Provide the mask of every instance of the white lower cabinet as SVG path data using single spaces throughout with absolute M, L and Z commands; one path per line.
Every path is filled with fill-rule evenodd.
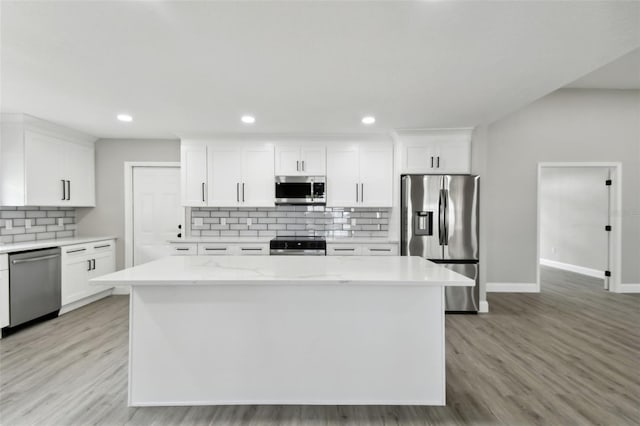
M 0 254 L 0 328 L 7 327 L 9 324 L 9 293 L 8 270 L 8 256 L 5 254 Z
M 348 243 L 327 243 L 327 255 L 334 256 L 398 256 L 398 245 L 394 243 L 356 243 L 352 244 Z
M 103 292 L 112 287 L 108 286 L 89 284 L 90 279 L 115 271 L 115 240 L 106 240 L 89 243 L 61 247 L 62 255 L 61 265 L 62 285 L 61 300 L 62 308 L 61 313 L 74 309 L 92 301 L 91 297 Z
M 172 251 L 174 255 L 207 255 L 212 256 L 234 255 L 238 256 L 249 255 L 269 255 L 269 243 L 178 243 L 171 243 Z

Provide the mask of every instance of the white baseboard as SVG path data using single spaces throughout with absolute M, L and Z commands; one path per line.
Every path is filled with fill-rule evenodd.
M 66 313 L 106 297 L 110 296 L 112 293 L 112 289 L 106 289 L 106 290 L 88 297 L 82 299 L 68 304 L 61 307 L 59 314 L 60 316 Z
M 623 283 L 619 285 L 619 289 L 618 293 L 640 293 L 640 283 Z
M 551 267 L 576 273 L 593 277 L 597 278 L 604 279 L 604 271 L 594 269 L 571 264 L 540 258 L 540 265 L 548 266 Z
M 518 283 L 496 282 L 488 282 L 486 284 L 487 292 L 496 292 L 519 293 L 535 293 L 539 292 L 536 283 Z
M 488 301 L 484 300 L 481 300 L 480 302 L 479 309 L 478 313 L 488 313 L 489 311 L 489 306 Z
M 129 295 L 130 293 L 130 287 L 128 286 L 115 286 L 113 290 L 113 295 Z

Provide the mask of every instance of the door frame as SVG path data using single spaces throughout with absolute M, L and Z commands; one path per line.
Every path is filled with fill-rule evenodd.
M 124 162 L 124 218 L 125 224 L 124 228 L 125 264 L 125 268 L 133 267 L 133 177 L 134 167 L 160 167 L 164 168 L 168 167 L 181 169 L 181 162 Z M 190 227 L 190 223 L 186 219 L 187 210 L 183 205 L 183 215 L 185 216 L 183 236 L 187 235 L 187 227 Z
M 611 276 L 609 280 L 609 291 L 616 293 L 621 292 L 621 235 L 622 213 L 622 162 L 539 162 L 537 172 L 537 198 L 536 202 L 537 212 L 536 241 L 536 292 L 541 292 L 540 263 L 540 255 L 541 249 L 540 245 L 541 227 L 541 176 L 543 168 L 569 168 L 573 167 L 588 168 L 607 168 L 611 169 L 611 178 L 613 182 L 610 192 L 609 205 L 611 232 L 609 242 L 609 267 L 611 272 Z

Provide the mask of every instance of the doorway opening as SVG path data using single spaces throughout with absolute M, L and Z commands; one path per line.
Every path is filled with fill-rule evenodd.
M 576 273 L 593 282 L 600 282 L 604 290 L 615 292 L 619 291 L 621 267 L 620 263 L 621 219 L 621 163 L 540 163 L 538 169 L 538 190 L 537 261 L 537 291 L 541 290 L 541 268 L 550 268 Z
M 177 238 L 179 234 L 185 235 L 185 210 L 180 201 L 180 162 L 125 162 L 125 267 L 131 267 L 163 257 L 170 254 L 169 240 Z

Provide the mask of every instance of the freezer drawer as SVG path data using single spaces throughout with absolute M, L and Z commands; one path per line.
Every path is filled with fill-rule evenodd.
M 477 313 L 479 308 L 479 267 L 477 263 L 438 263 L 451 270 L 474 280 L 477 284 L 473 287 L 445 287 L 445 311 L 449 313 L 462 312 Z

